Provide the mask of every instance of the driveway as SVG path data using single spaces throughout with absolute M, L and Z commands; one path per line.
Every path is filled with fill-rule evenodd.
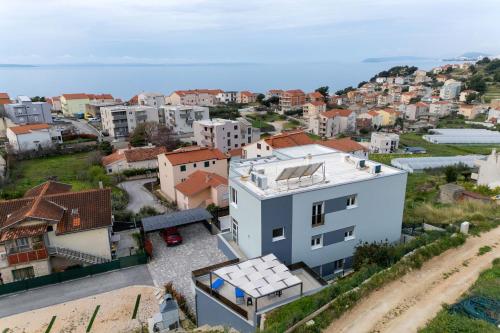
M 53 305 L 70 301 L 134 285 L 153 285 L 153 281 L 146 265 L 140 265 L 125 269 L 114 271 L 70 281 L 38 288 L 15 294 L 0 297 L 0 318 Z
M 167 212 L 167 208 L 160 203 L 150 192 L 145 189 L 143 185 L 150 182 L 154 181 L 154 178 L 147 178 L 149 179 L 144 179 L 122 182 L 118 186 L 127 192 L 129 196 L 129 203 L 126 208 L 137 214 L 143 206 L 150 206 L 155 208 L 161 213 Z
M 194 310 L 194 291 L 192 286 L 191 271 L 228 260 L 228 259 L 217 247 L 217 236 L 211 235 L 202 223 L 197 223 L 177 228 L 183 238 L 183 244 L 173 247 L 167 247 L 165 243 L 158 233 L 152 233 L 149 235 L 153 245 L 153 258 L 148 265 L 151 274 L 157 286 L 162 286 L 168 282 L 172 282 L 175 289 L 185 296 L 190 307 Z

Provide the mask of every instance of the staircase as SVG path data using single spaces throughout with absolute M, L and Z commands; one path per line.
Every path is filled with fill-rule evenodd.
M 78 261 L 89 264 L 97 264 L 109 262 L 111 260 L 97 256 L 70 249 L 52 246 L 49 246 L 48 249 L 49 255 L 54 255 L 63 257 L 69 259 Z

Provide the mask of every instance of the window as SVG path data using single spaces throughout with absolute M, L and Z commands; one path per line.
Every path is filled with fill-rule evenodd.
M 234 130 L 237 130 L 238 126 L 236 125 L 234 125 Z
M 232 237 L 235 242 L 238 243 L 238 222 L 234 219 L 232 219 L 232 229 L 231 227 L 232 233 Z
M 194 162 L 193 167 L 196 168 L 197 166 L 196 162 L 195 164 Z
M 204 167 L 209 167 L 210 163 L 209 165 L 209 161 L 205 161 L 204 163 Z
M 31 266 L 32 267 L 21 268 L 23 269 L 12 270 L 12 273 L 14 281 L 24 280 L 27 279 L 34 278 L 35 276 L 33 267 Z
M 261 143 L 257 143 L 257 149 L 259 149 L 260 151 L 261 147 Z
M 234 135 L 234 138 L 237 139 L 238 139 L 238 135 Z
M 227 141 L 227 145 L 230 146 L 231 144 L 231 140 L 228 139 Z
M 319 202 L 321 203 L 314 203 L 312 207 L 312 227 L 314 227 L 319 226 L 324 224 L 324 202 Z
M 340 259 L 335 261 L 334 262 L 334 269 L 335 271 L 342 270 L 344 265 L 344 259 Z
M 356 207 L 357 195 L 352 195 L 347 198 L 347 208 L 352 208 Z
M 322 247 L 323 245 L 323 236 L 321 235 L 311 236 L 311 249 L 317 249 Z
M 270 149 L 270 147 L 268 146 L 266 146 L 266 150 L 269 151 Z
M 355 230 L 349 230 L 344 233 L 344 240 L 346 241 L 350 240 L 355 239 L 355 237 L 353 231 Z
M 215 161 L 212 161 L 212 164 L 215 164 Z
M 277 241 L 285 239 L 284 233 L 284 229 L 282 226 L 281 228 L 273 229 L 272 232 L 272 239 L 273 241 Z
M 181 165 L 180 167 L 180 171 L 183 172 L 187 171 L 186 170 L 186 166 L 185 165 Z
M 26 237 L 22 238 L 20 238 L 15 240 L 16 244 L 16 247 L 21 250 L 29 248 L 29 239 Z
M 237 193 L 236 189 L 232 188 L 231 189 L 231 202 L 235 204 L 236 206 L 237 204 Z

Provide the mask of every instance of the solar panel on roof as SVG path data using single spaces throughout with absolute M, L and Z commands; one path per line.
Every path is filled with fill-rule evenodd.
M 308 164 L 304 165 L 284 168 L 280 173 L 275 180 L 275 181 L 292 179 L 293 178 L 299 178 L 305 176 L 310 176 L 314 174 L 323 164 L 323 162 L 318 162 L 316 163 Z

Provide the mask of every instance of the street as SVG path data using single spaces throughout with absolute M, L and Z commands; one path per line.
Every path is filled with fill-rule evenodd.
M 144 188 L 144 184 L 155 180 L 155 178 L 147 178 L 138 180 L 126 181 L 119 184 L 118 186 L 127 192 L 129 196 L 129 204 L 127 205 L 127 209 L 135 213 L 138 213 L 142 207 L 147 206 L 153 207 L 161 213 L 167 212 L 167 208 L 160 203 L 149 191 Z

